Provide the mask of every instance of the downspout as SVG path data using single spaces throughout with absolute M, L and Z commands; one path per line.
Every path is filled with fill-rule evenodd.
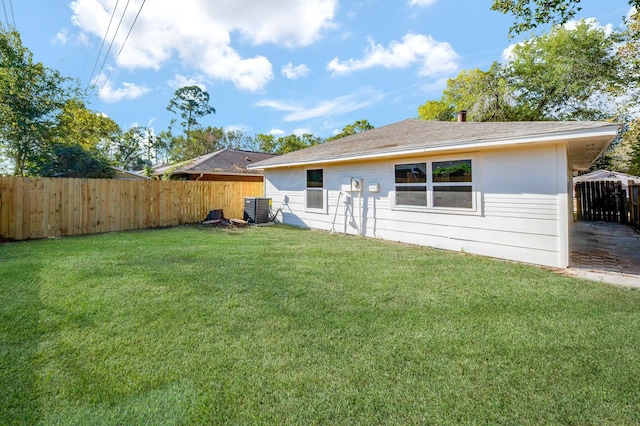
M 196 179 L 195 181 L 199 181 L 203 176 L 204 174 L 203 172 L 199 174 L 201 175 L 197 178 Z

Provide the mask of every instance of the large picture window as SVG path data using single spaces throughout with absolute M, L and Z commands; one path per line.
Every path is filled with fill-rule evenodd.
M 400 164 L 395 166 L 395 183 L 396 205 L 417 206 L 427 206 L 427 180 L 426 163 L 411 163 L 409 164 Z
M 323 169 L 311 169 L 306 171 L 306 207 L 313 209 L 324 209 Z
M 399 207 L 412 207 L 470 209 L 474 208 L 473 201 L 473 184 L 472 163 L 471 159 L 456 160 L 397 164 L 394 167 L 395 191 L 395 205 Z

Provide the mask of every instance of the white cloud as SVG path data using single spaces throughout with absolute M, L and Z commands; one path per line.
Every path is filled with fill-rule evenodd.
M 111 81 L 107 80 L 103 86 L 99 91 L 99 98 L 106 102 L 113 103 L 128 99 L 136 99 L 150 91 L 146 86 L 139 86 L 133 83 L 123 82 L 120 88 L 114 88 Z
M 513 51 L 516 46 L 525 44 L 522 42 L 518 42 L 520 43 L 514 43 L 509 45 L 508 47 L 503 50 L 501 57 L 502 58 L 502 62 L 509 62 L 512 58 Z
M 273 77 L 272 65 L 265 56 L 243 57 L 232 43 L 231 33 L 239 33 L 243 41 L 254 45 L 269 43 L 291 47 L 308 45 L 319 39 L 326 28 L 332 27 L 338 0 L 260 0 L 238 0 L 231 2 L 213 2 L 205 0 L 181 0 L 178 8 L 175 2 L 158 1 L 146 2 L 116 65 L 132 69 L 141 68 L 158 69 L 171 58 L 178 57 L 185 68 L 203 73 L 209 78 L 230 81 L 241 89 L 256 91 L 262 89 Z M 115 5 L 115 0 L 74 0 L 70 6 L 73 12 L 72 21 L 77 27 L 101 40 L 105 33 Z M 111 52 L 113 54 L 119 51 L 143 0 L 131 0 Z M 115 13 L 116 19 L 123 14 L 124 2 L 119 2 Z M 112 25 L 106 41 L 111 41 L 116 25 Z
M 280 129 L 275 129 L 275 128 L 270 130 L 269 134 L 275 136 L 282 136 L 286 134 L 286 132 L 285 131 Z
M 312 134 L 313 132 L 308 128 L 295 128 L 292 133 L 298 136 L 302 136 L 306 134 Z
M 174 89 L 178 89 L 187 86 L 197 86 L 204 91 L 207 91 L 206 86 L 204 83 L 205 78 L 200 75 L 191 77 L 187 77 L 180 74 L 176 74 L 174 78 L 168 82 L 169 86 Z
M 430 6 L 436 3 L 437 0 L 409 0 L 409 2 L 408 2 L 410 6 Z
M 68 40 L 69 40 L 68 35 L 68 30 L 66 29 L 62 29 L 62 30 L 57 33 L 56 33 L 55 37 L 51 40 L 52 44 L 59 44 L 63 45 L 67 44 Z
M 289 103 L 281 101 L 266 100 L 254 104 L 259 107 L 264 107 L 280 111 L 287 112 L 283 120 L 287 122 L 292 122 L 347 113 L 353 111 L 370 106 L 378 102 L 383 98 L 382 94 L 374 92 L 369 92 L 365 93 L 341 96 L 331 100 L 318 102 L 315 106 L 305 107 L 295 103 Z
M 255 106 L 268 108 L 273 109 L 279 111 L 297 111 L 301 109 L 301 108 L 295 105 L 280 101 L 270 100 L 264 100 L 256 103 Z
M 420 89 L 423 93 L 427 94 L 431 94 L 440 93 L 446 88 L 448 79 L 447 77 L 444 77 L 432 82 L 423 85 Z
M 424 76 L 434 76 L 452 72 L 458 69 L 458 61 L 459 57 L 449 43 L 436 41 L 430 36 L 409 33 L 403 37 L 402 42 L 392 42 L 387 48 L 370 40 L 370 44 L 362 59 L 351 59 L 344 61 L 335 58 L 327 65 L 327 69 L 336 74 L 347 74 L 354 71 L 364 70 L 374 67 L 397 68 L 406 68 L 416 63 L 420 64 L 419 75 Z
M 592 28 L 600 29 L 604 30 L 606 35 L 611 35 L 615 28 L 612 24 L 601 25 L 596 18 L 585 18 L 584 20 L 586 24 L 587 24 Z M 564 27 L 569 30 L 575 30 L 579 21 L 575 20 L 571 20 L 564 24 Z
M 300 78 L 305 77 L 309 74 L 310 70 L 305 64 L 302 64 L 294 67 L 292 63 L 290 62 L 282 68 L 282 75 L 289 79 L 294 80 Z

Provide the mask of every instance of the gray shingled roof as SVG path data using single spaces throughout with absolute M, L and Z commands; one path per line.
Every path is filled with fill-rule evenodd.
M 580 122 L 574 121 L 552 122 L 446 122 L 410 119 L 353 135 L 336 140 L 265 160 L 250 166 L 252 168 L 263 168 L 344 160 L 373 156 L 393 155 L 420 149 L 429 150 L 462 147 L 494 142 L 505 142 L 537 138 L 554 137 L 561 138 L 577 134 L 587 134 L 593 132 L 616 132 L 620 125 L 603 122 Z M 610 137 L 606 142 L 607 146 L 614 137 Z M 591 160 L 598 155 L 599 150 Z
M 277 155 L 250 151 L 229 149 L 225 149 L 189 160 L 177 165 L 162 165 L 154 168 L 154 175 L 163 175 L 167 170 L 171 170 L 172 174 L 261 174 L 261 170 L 247 170 L 247 166 L 266 159 L 269 159 Z

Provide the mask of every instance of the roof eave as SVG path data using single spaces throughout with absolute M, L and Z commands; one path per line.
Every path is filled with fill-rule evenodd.
M 619 125 L 612 125 L 605 128 L 597 129 L 590 129 L 586 131 L 566 133 L 557 133 L 550 135 L 542 135 L 520 138 L 511 138 L 488 140 L 484 142 L 466 142 L 455 144 L 440 145 L 431 147 L 427 146 L 406 150 L 391 150 L 368 154 L 358 155 L 351 155 L 321 158 L 304 161 L 296 161 L 288 163 L 282 163 L 271 165 L 261 165 L 257 163 L 246 168 L 251 169 L 270 169 L 330 163 L 357 161 L 408 156 L 425 153 L 435 153 L 445 151 L 463 151 L 492 148 L 514 145 L 520 145 L 536 143 L 550 143 L 564 140 L 581 139 L 585 139 L 596 137 L 611 136 L 612 140 L 618 133 Z
M 219 172 L 196 172 L 179 171 L 170 173 L 173 175 L 215 175 L 238 176 L 255 176 L 262 177 L 264 173 L 248 173 L 226 172 L 223 171 Z M 162 172 L 158 174 L 154 174 L 154 176 L 160 176 L 164 174 Z

